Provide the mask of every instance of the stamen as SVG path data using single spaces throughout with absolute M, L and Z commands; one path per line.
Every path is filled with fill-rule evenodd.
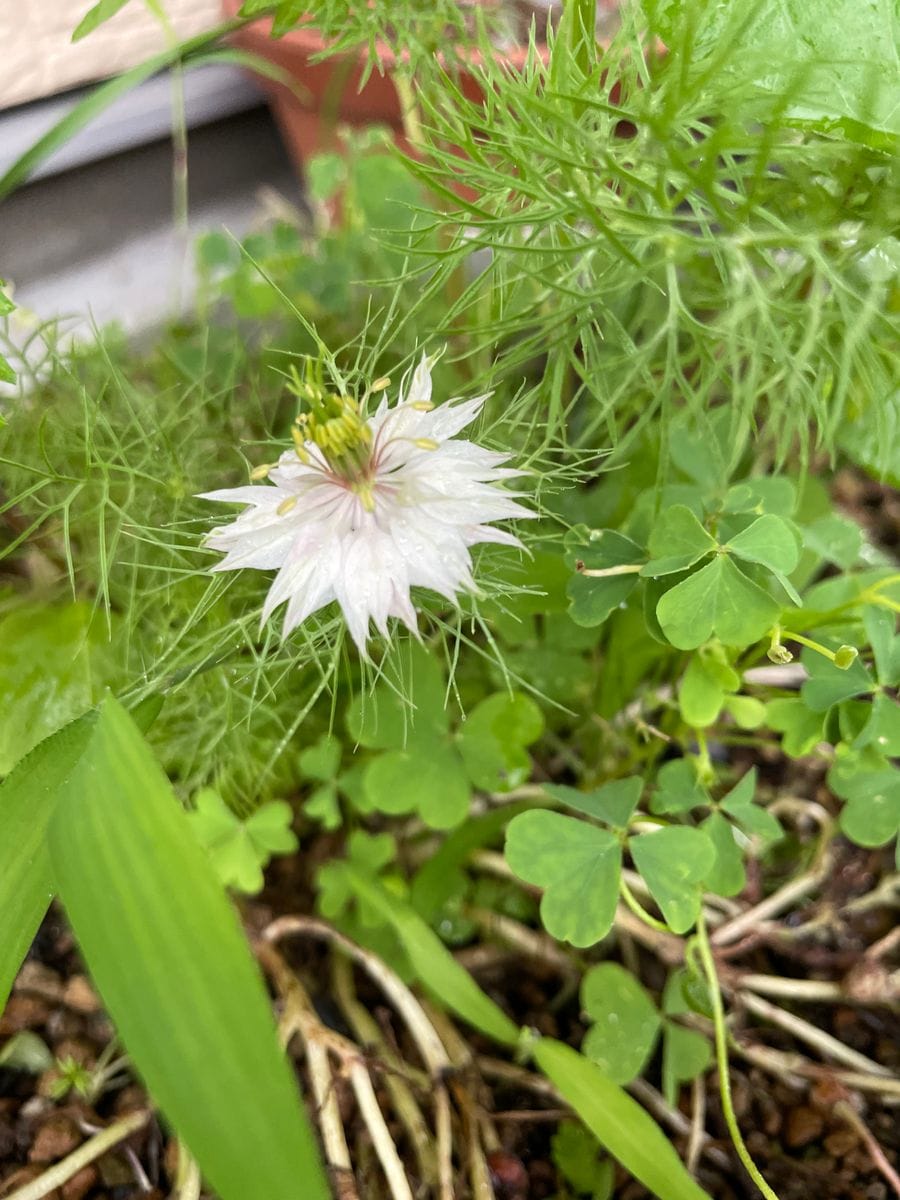
M 416 401 L 418 402 L 413 402 L 409 405 L 414 411 L 421 412 L 431 412 L 434 408 L 434 404 L 428 401 Z
M 263 464 L 253 469 L 250 473 L 250 479 L 253 483 L 259 481 L 268 477 L 269 472 L 272 468 L 274 464 Z
M 285 498 L 278 506 L 276 511 L 279 516 L 283 516 L 288 514 L 294 509 L 298 502 L 298 498 L 296 495 L 292 495 Z
M 429 438 L 418 438 L 413 440 L 413 444 L 419 449 L 432 451 L 439 449 L 439 442 Z
M 305 465 L 310 465 L 311 461 L 311 457 L 305 446 L 305 440 L 300 430 L 293 426 L 291 430 L 292 439 L 294 443 L 295 452 L 299 460 Z
M 390 385 L 391 381 L 390 377 L 385 376 L 379 378 L 370 385 L 370 393 L 374 394 L 383 391 Z

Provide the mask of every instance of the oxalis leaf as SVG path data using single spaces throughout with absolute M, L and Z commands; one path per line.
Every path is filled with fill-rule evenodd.
M 677 933 L 686 933 L 696 922 L 701 902 L 701 887 L 715 867 L 717 856 L 712 842 L 702 830 L 681 826 L 670 826 L 630 839 L 629 847 L 636 866 L 671 929 Z
M 92 735 L 77 766 L 60 793 L 49 831 L 50 856 L 58 888 L 89 968 L 125 1046 L 155 1101 L 190 1149 L 221 1200 L 295 1200 L 300 1186 L 304 1196 L 325 1200 L 329 1193 L 291 1072 L 278 1044 L 268 1000 L 234 913 L 169 784 L 127 713 L 111 698 L 102 705 Z
M 552 1039 L 540 1038 L 531 1049 L 536 1063 L 590 1130 L 614 1157 L 639 1181 L 661 1200 L 711 1200 L 710 1196 L 690 1176 L 669 1140 L 645 1110 L 597 1066 L 569 1046 Z
M 741 572 L 727 554 L 718 554 L 711 562 L 664 594 L 657 606 L 657 615 L 664 633 L 671 643 L 679 649 L 695 649 L 715 635 L 728 646 L 747 646 L 763 637 L 777 619 L 781 609 L 770 595 Z
M 549 933 L 578 947 L 592 946 L 607 934 L 612 925 L 618 896 L 622 848 L 614 833 L 561 814 L 547 811 L 531 811 L 518 815 L 508 826 L 505 853 L 510 867 L 521 879 L 545 888 L 540 910 L 543 923 Z
M 597 577 L 582 572 L 579 563 L 588 571 L 611 570 L 640 564 L 645 556 L 644 551 L 632 540 L 612 530 L 592 530 L 584 526 L 577 526 L 566 535 L 566 563 L 577 572 L 569 581 L 567 591 L 570 602 L 569 611 L 573 621 L 581 626 L 592 626 L 604 622 L 613 611 L 628 598 L 638 582 L 638 571 Z

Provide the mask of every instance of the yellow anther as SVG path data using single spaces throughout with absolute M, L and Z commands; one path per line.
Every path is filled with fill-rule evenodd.
M 268 477 L 269 472 L 272 468 L 273 464 L 263 464 L 253 469 L 250 474 L 250 480 L 256 482 Z
M 439 443 L 433 439 L 427 438 L 418 438 L 414 440 L 414 445 L 419 449 L 432 451 L 439 449 Z
M 296 427 L 292 427 L 291 432 L 294 444 L 295 452 L 299 460 L 305 465 L 309 465 L 311 461 L 311 457 L 305 446 L 305 440 L 303 435 Z
M 369 390 L 372 394 L 380 392 L 384 390 L 390 385 L 391 381 L 390 377 L 385 376 L 379 378 L 372 383 Z
M 415 411 L 420 412 L 429 412 L 433 410 L 434 406 L 430 401 L 418 401 L 411 403 L 410 407 Z

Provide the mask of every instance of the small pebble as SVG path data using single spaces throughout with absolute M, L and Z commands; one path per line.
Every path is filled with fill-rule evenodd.
M 791 1110 L 787 1119 L 785 1137 L 785 1141 L 788 1146 L 795 1149 L 805 1146 L 818 1139 L 823 1132 L 825 1123 L 822 1114 L 813 1108 L 806 1106 L 801 1106 Z

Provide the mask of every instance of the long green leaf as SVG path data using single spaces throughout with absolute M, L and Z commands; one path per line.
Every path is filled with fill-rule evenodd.
M 100 85 L 79 102 L 16 161 L 0 179 L 0 200 L 25 182 L 37 166 L 62 146 L 120 96 L 126 93 L 154 74 L 180 61 L 190 66 L 191 57 L 220 38 L 245 24 L 243 20 L 233 20 L 222 24 L 204 33 L 171 47 L 118 76 Z
M 92 735 L 95 714 L 87 714 L 45 739 L 26 756 L 0 785 L 0 973 L 0 1012 L 4 1007 L 17 972 L 45 914 L 53 894 L 53 877 L 46 841 L 48 827 L 60 788 L 72 772 Z
M 377 911 L 392 926 L 421 982 L 446 1006 L 473 1026 L 502 1044 L 515 1046 L 519 1039 L 519 1031 L 516 1025 L 478 986 L 465 969 L 459 965 L 434 932 L 412 909 L 390 895 L 379 883 L 349 864 L 344 864 L 347 876 L 355 893 Z
M 104 701 L 89 746 L 60 797 L 50 828 L 50 854 L 58 889 L 91 972 L 128 1051 L 155 1101 L 190 1149 L 221 1200 L 324 1200 L 328 1191 L 288 1064 L 279 1048 L 268 1000 L 234 913 L 165 778 L 129 716 L 114 699 Z
M 709 1194 L 698 1185 L 689 1174 L 666 1136 L 645 1110 L 595 1065 L 571 1047 L 555 1040 L 542 1038 L 531 1049 L 536 1063 L 586 1125 L 613 1156 L 637 1179 L 662 1200 L 711 1200 Z

